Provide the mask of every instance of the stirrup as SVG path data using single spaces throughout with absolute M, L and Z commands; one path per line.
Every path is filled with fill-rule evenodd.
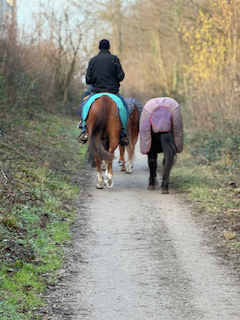
M 84 144 L 88 142 L 88 135 L 86 131 L 83 132 L 79 135 L 78 140 L 79 142 Z

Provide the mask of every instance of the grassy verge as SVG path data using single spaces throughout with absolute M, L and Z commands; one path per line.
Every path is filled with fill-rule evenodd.
M 225 124 L 225 129 L 219 130 L 207 135 L 202 134 L 185 140 L 185 151 L 178 157 L 177 162 L 173 168 L 171 174 L 171 180 L 178 189 L 187 194 L 187 198 L 195 203 L 199 209 L 199 212 L 206 213 L 211 216 L 213 227 L 217 227 L 223 239 L 233 248 L 240 250 L 240 165 L 239 161 L 240 155 L 240 148 L 238 144 L 240 140 L 240 131 L 239 124 L 231 125 L 231 130 Z
M 41 294 L 52 280 L 56 269 L 61 266 L 64 253 L 63 248 L 70 243 L 70 227 L 74 220 L 74 196 L 79 193 L 80 186 L 76 174 L 81 174 L 81 168 L 84 164 L 85 147 L 81 149 L 76 139 L 78 134 L 76 127 L 76 120 L 69 118 L 46 114 L 37 108 L 30 114 L 28 110 L 14 110 L 9 107 L 2 110 L 0 126 L 0 272 L 0 319 L 6 320 L 11 319 L 41 319 L 35 311 L 44 301 Z

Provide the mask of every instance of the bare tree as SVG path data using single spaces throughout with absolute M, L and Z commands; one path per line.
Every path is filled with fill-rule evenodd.
M 69 88 L 74 78 L 74 74 L 78 74 L 76 67 L 79 59 L 85 59 L 79 55 L 80 51 L 83 47 L 83 41 L 85 33 L 85 24 L 86 18 L 81 11 L 73 13 L 74 4 L 71 6 L 64 6 L 60 15 L 52 8 L 51 12 L 48 8 L 42 9 L 38 21 L 39 29 L 38 36 L 44 44 L 45 46 L 46 55 L 52 65 L 54 76 L 56 89 L 61 94 L 63 94 L 63 102 L 66 103 Z M 82 18 L 76 18 L 77 13 Z

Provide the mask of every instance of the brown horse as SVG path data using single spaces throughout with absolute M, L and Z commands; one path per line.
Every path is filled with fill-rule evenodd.
M 106 186 L 110 188 L 114 186 L 113 177 L 112 163 L 114 156 L 114 152 L 118 145 L 122 126 L 120 118 L 119 111 L 115 102 L 107 95 L 104 95 L 99 98 L 91 105 L 88 116 L 86 122 L 88 133 L 88 138 L 90 151 L 93 153 L 95 162 L 97 166 L 98 172 L 98 177 L 97 188 L 102 189 L 105 182 Z M 105 180 L 103 181 L 101 165 L 103 159 L 107 164 L 107 168 L 105 172 Z
M 133 161 L 136 143 L 137 143 L 139 131 L 139 121 L 141 114 L 142 110 L 142 106 L 138 100 L 134 98 L 127 98 L 125 99 L 129 107 L 129 116 L 127 124 L 127 136 L 129 140 L 129 144 L 126 148 L 127 149 L 128 159 L 127 166 L 126 168 L 125 153 L 125 147 L 124 147 L 120 145 L 119 146 L 120 155 L 118 163 L 121 167 L 121 171 L 126 171 L 126 173 L 131 173 L 132 171 L 133 165 Z

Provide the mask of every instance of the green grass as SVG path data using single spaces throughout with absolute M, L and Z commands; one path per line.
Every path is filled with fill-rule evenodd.
M 36 114 L 30 118 L 25 110 L 12 110 L 8 105 L 7 117 L 1 120 L 0 153 L 2 168 L 7 175 L 8 181 L 0 172 L 0 319 L 22 319 L 42 319 L 37 314 L 37 308 L 44 303 L 43 293 L 48 283 L 53 281 L 55 274 L 55 270 L 61 267 L 64 255 L 63 247 L 71 243 L 70 227 L 74 220 L 74 200 L 80 189 L 74 176 L 81 173 L 81 169 L 84 165 L 84 159 L 86 148 L 80 148 L 77 141 L 78 131 L 75 127 L 77 119 L 50 115 L 38 110 Z
M 231 139 L 228 137 L 228 151 L 222 146 L 225 145 L 224 138 L 228 133 L 223 129 L 206 137 L 206 134 L 200 134 L 196 137 L 192 136 L 191 139 L 186 139 L 184 152 L 178 155 L 176 164 L 173 167 L 170 176 L 170 180 L 178 190 L 186 194 L 186 198 L 196 204 L 199 210 L 199 214 L 207 214 L 211 217 L 213 224 L 217 224 L 221 226 L 220 230 L 224 229 L 222 236 L 233 244 L 233 246 L 239 246 L 240 236 L 239 230 L 235 235 L 234 228 L 240 229 L 240 164 L 237 160 L 240 156 L 236 138 L 240 136 L 240 130 L 238 125 L 234 127 L 229 125 L 225 130 L 231 129 Z M 218 143 L 216 143 L 216 135 L 218 135 Z
M 187 199 L 194 201 L 199 201 L 206 204 L 209 207 L 215 206 L 219 210 L 230 208 L 235 208 L 240 210 L 238 194 L 240 189 L 235 184 L 231 186 L 230 181 L 234 178 L 230 175 L 220 174 L 214 165 L 197 165 L 190 159 L 188 154 L 184 153 L 178 156 L 178 159 L 176 164 L 171 171 L 171 177 L 174 184 L 178 189 L 187 193 Z

